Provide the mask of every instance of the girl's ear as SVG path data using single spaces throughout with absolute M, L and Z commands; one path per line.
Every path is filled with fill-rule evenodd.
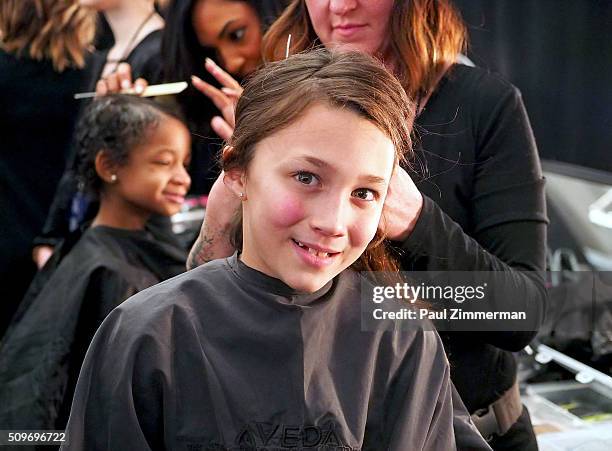
M 239 169 L 234 169 L 224 173 L 223 179 L 223 183 L 238 197 L 242 200 L 246 200 L 247 196 L 246 191 L 246 176 L 244 171 Z
M 108 157 L 107 153 L 103 150 L 98 152 L 95 158 L 95 168 L 98 175 L 102 180 L 106 183 L 112 184 L 117 182 L 117 173 L 115 164 L 112 163 Z

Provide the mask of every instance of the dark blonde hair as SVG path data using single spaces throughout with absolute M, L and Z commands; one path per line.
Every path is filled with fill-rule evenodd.
M 395 0 L 389 26 L 393 56 L 396 63 L 396 74 L 410 98 L 419 98 L 426 97 L 432 92 L 445 69 L 456 60 L 458 54 L 466 49 L 466 30 L 461 17 L 449 0 Z M 263 53 L 265 61 L 275 61 L 284 57 L 288 35 L 292 35 L 291 53 L 307 50 L 318 43 L 318 38 L 313 28 L 304 0 L 293 0 L 286 10 L 270 28 L 263 38 Z
M 411 129 L 414 119 L 414 105 L 408 98 L 397 79 L 372 57 L 355 52 L 336 52 L 323 49 L 318 49 L 308 52 L 294 55 L 284 60 L 266 65 L 249 79 L 237 105 L 235 130 L 229 144 L 232 148 L 223 155 L 222 166 L 225 171 L 236 170 L 246 170 L 254 155 L 256 145 L 267 137 L 292 124 L 313 104 L 324 104 L 337 108 L 346 109 L 369 121 L 385 134 L 394 143 L 396 164 L 402 162 L 411 151 Z M 357 270 L 382 271 L 396 270 L 397 266 L 385 250 L 384 237 L 377 235 L 354 266 Z M 239 250 L 242 244 L 241 221 L 236 225 L 232 234 L 233 245 Z
M 85 55 L 93 39 L 95 31 L 95 13 L 80 6 L 77 0 L 1 0 L 0 5 L 0 48 L 7 52 L 20 56 L 25 53 L 35 60 L 51 59 L 55 71 L 61 72 L 68 67 L 75 67 L 82 68 L 85 64 Z

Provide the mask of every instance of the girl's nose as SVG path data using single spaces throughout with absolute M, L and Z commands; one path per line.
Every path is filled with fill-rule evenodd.
M 189 189 L 191 182 L 191 178 L 186 168 L 181 164 L 174 173 L 172 178 L 172 182 L 178 184 L 186 186 L 187 189 Z
M 338 196 L 331 196 L 324 201 L 318 202 L 314 205 L 311 214 L 311 227 L 321 234 L 332 237 L 338 237 L 346 235 L 350 219 L 351 213 L 350 200 L 346 200 Z

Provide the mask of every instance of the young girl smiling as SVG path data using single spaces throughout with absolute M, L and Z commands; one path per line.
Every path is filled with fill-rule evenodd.
M 396 80 L 370 57 L 354 53 L 336 54 L 323 50 L 294 56 L 264 68 L 249 81 L 237 106 L 236 129 L 222 160 L 226 183 L 242 203 L 232 236 L 238 252 L 229 258 L 215 261 L 142 292 L 115 309 L 99 329 L 88 352 L 79 379 L 63 449 L 190 449 L 449 450 L 455 447 L 455 429 L 472 438 L 472 449 L 489 449 L 468 421 L 459 426 L 461 406 L 453 403 L 448 364 L 436 331 L 361 331 L 360 269 L 382 270 L 393 266 L 377 233 L 388 186 L 395 167 L 409 148 L 413 108 Z
M 99 210 L 92 224 L 75 244 L 73 239 L 68 239 L 58 247 L 50 260 L 31 285 L 0 347 L 0 425 L 19 429 L 63 429 L 67 421 L 74 388 L 85 353 L 96 329 L 111 310 L 136 292 L 182 272 L 186 257 L 182 250 L 154 238 L 144 225 L 152 214 L 169 216 L 179 211 L 190 183 L 185 167 L 190 155 L 190 138 L 186 126 L 170 112 L 148 100 L 125 96 L 110 96 L 96 101 L 86 109 L 77 130 L 81 182 L 101 200 Z

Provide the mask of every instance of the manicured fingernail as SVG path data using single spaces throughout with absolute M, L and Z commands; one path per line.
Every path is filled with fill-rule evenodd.
M 192 82 L 199 83 L 203 81 L 198 77 L 195 75 L 191 75 L 191 78 Z
M 216 66 L 216 64 L 212 59 L 207 57 L 205 60 L 205 63 L 214 67 Z
M 125 79 L 121 81 L 121 85 L 122 89 L 128 89 L 130 88 L 130 84 L 129 80 Z
M 144 92 L 144 87 L 141 85 L 136 85 L 135 88 L 135 92 L 138 94 L 140 94 Z

